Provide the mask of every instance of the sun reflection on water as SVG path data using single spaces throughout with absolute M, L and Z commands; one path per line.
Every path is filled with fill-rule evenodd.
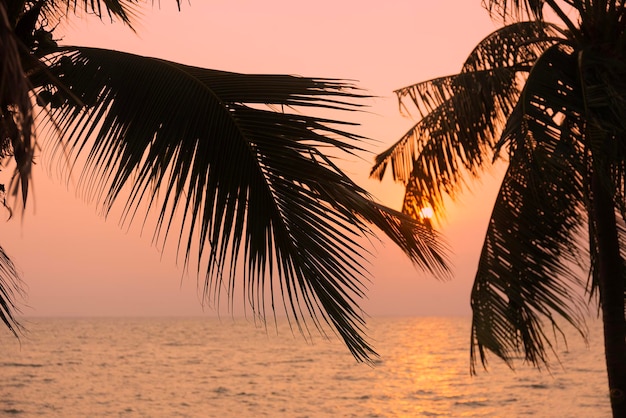
M 356 363 L 340 342 L 315 339 L 313 345 L 291 335 L 287 322 L 278 324 L 278 335 L 245 323 L 231 323 L 199 319 L 124 319 L 46 320 L 32 325 L 34 331 L 19 351 L 9 352 L 10 361 L 0 363 L 4 378 L 0 385 L 0 396 L 12 410 L 24 411 L 24 416 L 50 416 L 51 407 L 60 416 L 124 416 L 293 417 L 368 417 L 372 418 L 415 417 L 514 417 L 519 416 L 566 417 L 583 416 L 591 418 L 608 416 L 609 410 L 605 394 L 606 376 L 602 366 L 601 334 L 590 336 L 591 350 L 572 336 L 568 352 L 562 355 L 563 368 L 553 368 L 551 375 L 520 366 L 515 373 L 496 361 L 491 361 L 489 371 L 470 378 L 468 351 L 470 318 L 372 318 L 368 323 L 371 337 L 381 357 L 373 366 Z

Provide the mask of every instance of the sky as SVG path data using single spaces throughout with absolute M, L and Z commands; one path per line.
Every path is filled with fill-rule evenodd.
M 361 125 L 356 131 L 377 141 L 367 145 L 372 153 L 339 164 L 350 176 L 383 203 L 399 210 L 404 190 L 388 176 L 382 183 L 367 178 L 375 154 L 381 152 L 401 137 L 416 121 L 399 113 L 394 89 L 439 76 L 456 73 L 475 45 L 497 27 L 477 0 L 408 1 L 368 2 L 350 0 L 313 2 L 221 0 L 184 2 L 178 13 L 175 0 L 162 0 L 144 8 L 136 24 L 137 34 L 118 24 L 111 25 L 92 18 L 75 18 L 59 27 L 55 33 L 66 44 L 102 47 L 162 58 L 200 67 L 246 73 L 275 73 L 351 79 L 376 98 L 369 101 L 368 111 L 349 116 Z M 216 311 L 200 302 L 195 274 L 185 274 L 173 251 L 160 252 L 151 242 L 151 230 L 142 235 L 138 228 L 122 229 L 115 214 L 104 220 L 95 204 L 86 204 L 77 197 L 74 189 L 47 174 L 45 160 L 37 160 L 32 194 L 24 216 L 4 222 L 0 211 L 0 243 L 19 269 L 26 286 L 26 297 L 21 306 L 24 316 L 162 316 L 217 315 Z M 455 204 L 450 205 L 439 227 L 452 251 L 453 280 L 442 282 L 414 268 L 402 253 L 385 240 L 375 245 L 366 300 L 361 305 L 369 316 L 398 315 L 470 315 L 470 291 L 490 211 L 497 192 L 498 170 L 484 174 L 483 181 L 473 183 L 473 193 L 464 193 Z M 8 182 L 9 172 L 0 173 L 1 182 Z

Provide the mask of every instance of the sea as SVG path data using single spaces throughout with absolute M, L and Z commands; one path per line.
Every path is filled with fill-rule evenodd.
M 371 365 L 356 362 L 342 343 L 333 334 L 327 340 L 313 330 L 305 337 L 282 318 L 265 326 L 243 318 L 199 318 L 28 318 L 23 321 L 27 331 L 17 342 L 8 332 L 0 333 L 0 416 L 17 417 L 368 417 L 610 417 L 600 323 L 594 319 L 589 322 L 590 333 L 587 344 L 573 329 L 566 332 L 567 344 L 560 341 L 556 350 L 558 355 L 548 369 L 538 370 L 520 363 L 513 370 L 492 356 L 487 369 L 479 368 L 476 376 L 470 376 L 469 357 L 470 318 L 392 317 L 368 319 L 368 334 L 380 357 Z

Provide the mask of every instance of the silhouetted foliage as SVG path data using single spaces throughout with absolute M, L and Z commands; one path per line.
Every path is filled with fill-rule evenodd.
M 465 62 L 459 74 L 418 83 L 396 91 L 402 107 L 411 101 L 422 117 L 396 144 L 378 156 L 371 175 L 380 179 L 390 165 L 394 179 L 406 185 L 403 212 L 415 216 L 426 204 L 441 212 L 444 195 L 453 197 L 467 186 L 467 177 L 478 177 L 497 160 L 506 160 L 508 166 L 490 218 L 471 297 L 473 313 L 471 344 L 472 372 L 478 355 L 485 366 L 487 349 L 508 362 L 520 357 L 538 366 L 546 362 L 562 317 L 585 335 L 583 294 L 598 295 L 603 314 L 612 406 L 615 417 L 626 417 L 626 322 L 624 316 L 624 259 L 626 239 L 626 14 L 625 1 L 512 1 L 492 0 L 483 2 L 490 13 L 508 23 L 481 41 Z M 546 23 L 543 11 L 547 8 L 560 24 Z
M 70 171 L 80 171 L 80 190 L 88 200 L 96 200 L 107 212 L 122 195 L 126 221 L 156 215 L 155 237 L 164 241 L 173 234 L 186 261 L 197 260 L 197 271 L 204 279 L 204 297 L 219 301 L 223 290 L 231 300 L 239 287 L 254 315 L 265 319 L 266 311 L 279 309 L 275 299 L 281 300 L 286 314 L 303 332 L 310 322 L 321 330 L 324 322 L 332 326 L 358 360 L 367 360 L 375 353 L 364 338 L 364 321 L 357 302 L 364 292 L 363 280 L 366 276 L 364 241 L 377 227 L 399 246 L 417 266 L 442 276 L 448 272 L 436 234 L 420 222 L 378 203 L 343 173 L 328 155 L 360 152 L 367 140 L 348 132 L 352 124 L 305 114 L 311 108 L 330 112 L 358 110 L 367 96 L 343 80 L 274 75 L 241 74 L 212 70 L 117 51 L 56 44 L 55 31 L 60 21 L 82 11 L 131 26 L 141 2 L 129 0 L 0 1 L 0 112 L 0 151 L 5 166 L 11 156 L 18 166 L 9 193 L 26 205 L 32 160 L 36 149 L 34 128 L 42 138 L 49 159 Z M 13 292 L 19 289 L 13 265 L 0 251 L 0 313 L 7 327 L 15 326 Z M 321 148 L 334 150 L 327 154 Z

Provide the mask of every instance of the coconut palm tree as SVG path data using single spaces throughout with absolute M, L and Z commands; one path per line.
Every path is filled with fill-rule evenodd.
M 445 260 L 437 236 L 423 224 L 378 203 L 335 165 L 333 156 L 360 152 L 366 139 L 348 132 L 351 124 L 320 116 L 307 116 L 303 110 L 355 111 L 366 96 L 352 85 L 341 80 L 274 75 L 240 74 L 199 68 L 168 61 L 109 50 L 58 45 L 54 32 L 60 20 L 85 12 L 131 25 L 140 2 L 133 0 L 54 0 L 8 1 L 0 1 L 0 51 L 2 64 L 0 94 L 3 163 L 13 158 L 17 167 L 7 194 L 26 205 L 32 160 L 36 153 L 67 172 L 79 172 L 79 188 L 88 200 L 96 200 L 106 212 L 121 198 L 127 221 L 155 219 L 155 239 L 165 243 L 172 234 L 187 264 L 192 259 L 204 281 L 204 296 L 219 301 L 224 291 L 230 300 L 240 291 L 253 313 L 265 319 L 266 312 L 281 309 L 305 333 L 310 325 L 322 329 L 326 322 L 337 332 L 357 359 L 366 360 L 375 353 L 364 337 L 364 319 L 356 301 L 364 292 L 366 241 L 377 227 L 399 245 L 416 265 L 438 274 L 446 274 Z M 19 291 L 15 270 L 4 253 L 0 252 L 0 315 L 6 326 L 16 329 L 14 292 Z
M 613 416 L 626 417 L 626 324 L 624 315 L 626 235 L 626 1 L 553 0 L 490 0 L 483 3 L 492 16 L 501 18 L 506 24 L 480 42 L 468 57 L 459 74 L 438 78 L 400 89 L 396 92 L 403 107 L 409 102 L 415 105 L 422 118 L 394 145 L 378 156 L 371 174 L 381 180 L 389 164 L 394 178 L 407 187 L 402 211 L 415 216 L 426 205 L 442 211 L 443 199 L 468 187 L 468 177 L 477 177 L 497 161 L 505 161 L 506 171 L 491 215 L 472 291 L 471 368 L 474 373 L 478 356 L 485 367 L 487 350 L 510 363 L 519 356 L 540 367 L 548 362 L 548 353 L 554 350 L 554 334 L 564 319 L 584 334 L 585 290 L 592 300 L 598 294 L 604 326 L 605 348 Z

